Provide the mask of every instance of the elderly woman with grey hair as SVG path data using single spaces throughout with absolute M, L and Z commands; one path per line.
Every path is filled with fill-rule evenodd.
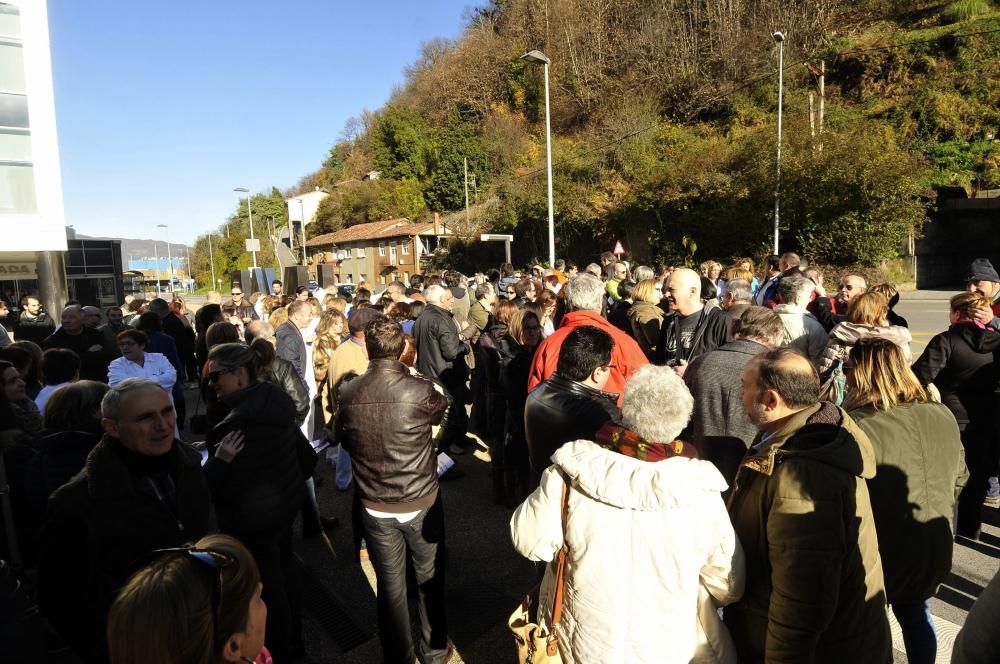
M 710 462 L 698 460 L 692 446 L 675 439 L 690 419 L 694 400 L 681 378 L 669 368 L 649 365 L 636 372 L 625 386 L 621 426 L 608 423 L 591 441 L 579 440 L 562 445 L 552 457 L 553 465 L 543 473 L 540 487 L 515 511 L 510 525 L 515 549 L 531 560 L 549 562 L 539 593 L 539 621 L 556 634 L 563 662 L 736 662 L 733 645 L 716 611 L 742 595 L 745 574 L 743 555 L 719 492 L 727 488 L 724 479 Z M 557 553 L 566 548 L 562 619 L 551 625 L 555 585 Z

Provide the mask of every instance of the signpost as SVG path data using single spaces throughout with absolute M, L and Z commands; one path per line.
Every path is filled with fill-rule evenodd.
M 616 242 L 612 253 L 617 256 L 622 256 L 625 252 L 624 248 L 620 240 L 616 240 Z
M 256 252 L 261 251 L 260 246 L 260 241 L 257 237 L 253 239 L 246 239 L 245 242 L 246 251 L 251 252 Z

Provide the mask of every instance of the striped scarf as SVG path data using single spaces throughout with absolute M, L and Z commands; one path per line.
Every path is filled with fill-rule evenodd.
M 692 444 L 677 440 L 668 443 L 648 442 L 636 433 L 612 422 L 607 422 L 596 434 L 595 441 L 599 446 L 639 460 L 654 462 L 674 457 L 698 458 L 698 452 Z

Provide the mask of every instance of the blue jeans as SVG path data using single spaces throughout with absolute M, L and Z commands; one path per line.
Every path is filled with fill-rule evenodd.
M 905 648 L 909 664 L 934 664 L 937 652 L 937 639 L 930 612 L 926 601 L 905 604 L 893 603 L 891 608 L 902 630 Z
M 343 491 L 350 487 L 353 477 L 352 464 L 351 457 L 343 445 L 339 445 L 338 450 L 335 473 L 335 481 L 337 488 Z

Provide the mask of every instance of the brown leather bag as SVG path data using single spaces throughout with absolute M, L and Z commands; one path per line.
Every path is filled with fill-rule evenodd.
M 563 536 L 563 545 L 557 555 L 554 588 L 553 604 L 548 632 L 539 622 L 539 585 L 530 591 L 511 615 L 508 620 L 509 627 L 513 633 L 518 650 L 518 664 L 561 664 L 562 660 L 559 650 L 555 630 L 561 619 L 564 599 L 566 558 L 568 554 L 566 539 L 569 495 L 569 479 L 563 474 L 563 485 L 561 495 L 561 501 Z

